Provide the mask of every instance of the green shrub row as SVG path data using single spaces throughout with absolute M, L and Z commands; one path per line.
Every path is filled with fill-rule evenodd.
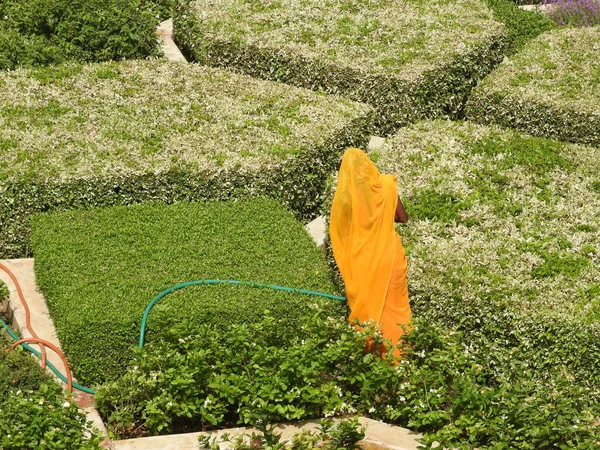
M 348 0 L 342 2 L 316 4 L 309 0 L 260 4 L 252 1 L 207 3 L 199 1 L 178 0 L 175 7 L 174 22 L 175 40 L 193 60 L 203 64 L 227 68 L 257 77 L 342 95 L 370 104 L 378 109 L 377 133 L 387 133 L 399 126 L 426 116 L 452 115 L 460 110 L 470 89 L 502 59 L 507 42 L 505 27 L 493 20 L 491 11 L 481 2 L 466 0 L 451 3 L 431 0 L 417 4 L 398 0 L 363 2 Z
M 545 13 L 538 11 L 524 10 L 518 7 L 514 1 L 510 0 L 485 0 L 485 2 L 494 13 L 495 19 L 501 22 L 506 26 L 509 42 L 507 53 L 511 54 L 522 48 L 527 42 L 541 34 L 554 28 L 554 23 Z
M 597 419 L 599 410 L 596 394 L 572 379 L 565 366 L 548 364 L 541 368 L 531 363 L 532 347 L 522 347 L 514 334 L 507 343 L 501 334 L 476 339 L 460 325 L 451 326 L 432 319 L 432 315 L 419 310 L 413 330 L 401 344 L 404 356 L 397 362 L 389 353 L 385 359 L 364 349 L 377 347 L 382 338 L 370 326 L 358 333 L 342 319 L 331 319 L 322 311 L 304 319 L 303 325 L 308 332 L 308 338 L 282 339 L 279 325 L 272 316 L 245 326 L 233 326 L 218 334 L 211 326 L 178 325 L 137 355 L 133 363 L 119 379 L 102 387 L 97 394 L 97 405 L 110 429 L 119 434 L 130 435 L 134 430 L 153 434 L 194 428 L 277 422 L 292 419 L 357 413 L 422 432 L 424 448 L 496 449 L 505 448 L 528 450 L 547 448 L 593 449 L 600 437 Z M 533 356 L 535 361 L 557 348 L 549 335 Z M 595 352 L 590 359 L 597 363 L 598 344 L 578 349 Z
M 81 62 L 92 62 L 153 57 L 160 54 L 158 39 L 154 32 L 161 11 L 157 6 L 160 2 L 141 0 L 4 0 L 0 5 L 0 70 L 9 70 L 21 66 L 40 66 L 74 60 Z
M 523 131 L 533 135 L 571 142 L 600 146 L 600 98 L 597 94 L 600 84 L 600 74 L 597 62 L 600 57 L 600 26 L 583 28 L 555 30 L 545 33 L 524 47 L 522 51 L 504 62 L 474 90 L 466 106 L 467 119 L 486 124 L 493 123 Z
M 90 433 L 85 429 L 92 424 L 87 422 L 85 414 L 79 411 L 77 405 L 67 402 L 60 385 L 51 379 L 50 375 L 42 370 L 35 360 L 30 355 L 19 349 L 8 352 L 9 344 L 4 338 L 0 336 L 0 447 L 4 450 L 19 450 L 24 449 L 39 450 L 46 449 L 61 450 L 66 448 L 77 450 L 100 450 L 101 436 L 94 432 Z
M 534 137 L 499 128 L 458 122 L 429 121 L 416 124 L 400 131 L 372 156 L 382 172 L 398 174 L 398 188 L 412 220 L 400 230 L 408 253 L 410 287 L 413 291 L 440 295 L 467 302 L 483 298 L 499 307 L 542 314 L 542 320 L 570 321 L 575 318 L 590 323 L 600 321 L 600 248 L 598 241 L 600 198 L 600 149 Z
M 213 199 L 234 199 L 246 196 L 268 195 L 281 199 L 301 217 L 309 217 L 321 202 L 323 186 L 328 173 L 334 168 L 344 148 L 366 144 L 372 112 L 368 106 L 339 98 L 204 67 L 163 62 L 131 61 L 84 66 L 70 65 L 32 70 L 17 70 L 0 76 L 0 226 L 0 257 L 19 257 L 30 255 L 28 218 L 38 212 L 161 200 L 167 202 Z
M 176 284 L 199 279 L 229 279 L 251 281 L 334 293 L 328 269 L 311 238 L 294 216 L 275 200 L 260 198 L 242 202 L 180 203 L 175 205 L 153 204 L 39 215 L 33 219 L 33 244 L 36 261 L 36 279 L 49 307 L 62 346 L 79 381 L 89 385 L 118 377 L 133 355 L 131 348 L 137 342 L 142 314 L 147 304 L 162 291 Z M 267 309 L 279 320 L 282 333 L 297 336 L 301 331 L 296 330 L 298 321 L 319 298 L 253 287 L 220 285 L 189 287 L 164 297 L 153 309 L 148 322 L 150 342 L 154 333 L 187 318 L 219 328 L 231 323 L 257 321 Z M 330 315 L 339 316 L 345 314 L 345 304 L 325 299 Z

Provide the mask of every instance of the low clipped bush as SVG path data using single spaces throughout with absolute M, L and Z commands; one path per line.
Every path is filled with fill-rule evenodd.
M 486 5 L 493 11 L 495 19 L 505 25 L 507 30 L 509 43 L 507 49 L 508 54 L 514 53 L 522 48 L 525 44 L 539 35 L 554 28 L 554 23 L 544 12 L 535 10 L 526 10 L 519 8 L 515 2 L 511 0 L 485 0 Z M 530 3 L 540 3 L 535 0 Z
M 84 384 L 94 384 L 119 377 L 133 356 L 131 349 L 137 342 L 142 314 L 147 304 L 160 292 L 182 282 L 203 279 L 226 279 L 243 280 L 334 293 L 329 271 L 313 241 L 294 216 L 275 200 L 261 198 L 240 202 L 181 203 L 174 205 L 155 203 L 134 206 L 38 215 L 33 220 L 33 239 L 36 279 L 49 307 L 63 349 L 78 380 Z M 311 311 L 309 306 L 322 300 L 316 297 L 245 286 L 190 286 L 164 297 L 153 309 L 148 322 L 149 340 L 159 331 L 188 318 L 199 324 L 205 323 L 220 329 L 231 323 L 257 322 L 267 310 L 278 319 L 282 334 L 291 338 L 303 333 L 297 329 L 300 319 Z M 344 316 L 345 303 L 323 299 L 331 316 Z
M 0 75 L 0 257 L 19 257 L 30 255 L 28 218 L 36 212 L 138 203 L 155 200 L 168 202 L 211 199 L 233 199 L 249 196 L 267 195 L 280 198 L 302 218 L 315 213 L 321 201 L 324 181 L 346 147 L 366 144 L 372 108 L 345 99 L 204 67 L 163 62 L 128 61 L 119 64 L 69 65 L 31 70 L 18 70 Z
M 401 231 L 409 256 L 409 278 L 412 297 L 448 297 L 467 304 L 481 298 L 500 308 L 539 316 L 545 321 L 596 323 L 600 318 L 600 248 L 598 244 L 600 192 L 597 188 L 600 170 L 600 149 L 533 137 L 518 132 L 468 123 L 432 121 L 416 124 L 397 133 L 373 156 L 382 171 L 398 173 L 398 188 L 404 197 L 411 220 Z
M 600 26 L 572 29 L 568 28 L 553 30 L 543 34 L 525 46 L 521 52 L 506 60 L 474 90 L 466 106 L 467 119 L 486 124 L 496 124 L 517 129 L 533 135 L 565 141 L 600 146 L 600 98 L 597 94 L 600 84 L 600 69 L 597 62 L 600 58 Z
M 43 371 L 34 359 L 19 349 L 6 353 L 11 345 L 0 336 L 0 448 L 7 450 L 20 450 L 25 448 L 33 450 L 49 449 L 100 450 L 99 443 L 102 439 L 98 433 L 86 431 L 92 424 L 87 422 L 85 414 L 81 413 L 76 405 L 67 401 L 60 385 L 52 380 L 49 374 Z
M 378 109 L 377 133 L 387 133 L 401 125 L 426 116 L 452 115 L 459 111 L 469 90 L 501 60 L 507 43 L 505 27 L 493 19 L 492 13 L 481 1 L 465 0 L 450 2 L 429 0 L 418 3 L 400 0 L 369 2 L 346 0 L 338 2 L 316 2 L 309 0 L 283 2 L 176 0 L 174 19 L 175 39 L 185 52 L 198 63 L 227 68 L 254 76 L 346 96 L 352 99 L 370 104 Z
M 0 302 L 7 300 L 9 297 L 9 292 L 8 288 L 5 283 L 1 280 L 0 281 Z
M 532 365 L 555 347 L 539 347 L 533 358 L 529 350 L 503 341 L 500 335 L 481 339 L 457 326 L 448 326 L 419 313 L 412 330 L 401 342 L 403 357 L 395 361 L 390 352 L 385 358 L 364 349 L 379 346 L 382 337 L 372 325 L 357 332 L 345 321 L 328 317 L 326 312 L 317 309 L 313 315 L 304 317 L 303 326 L 308 332 L 307 338 L 281 339 L 282 331 L 272 316 L 245 326 L 233 326 L 218 334 L 208 326 L 199 327 L 180 324 L 141 351 L 123 376 L 101 388 L 97 396 L 97 406 L 112 431 L 127 436 L 133 433 L 155 433 L 242 424 L 263 424 L 293 419 L 354 413 L 406 427 L 422 433 L 423 448 L 508 448 L 525 450 L 547 448 L 594 449 L 600 437 L 597 419 L 600 410 L 595 393 L 570 379 L 563 366 L 547 364 L 542 370 Z
M 159 55 L 158 39 L 154 32 L 157 24 L 159 12 L 153 2 L 142 0 L 3 0 L 0 4 L 0 70 L 13 69 L 19 66 L 37 66 L 60 63 L 71 60 L 86 62 L 94 62 L 151 57 Z

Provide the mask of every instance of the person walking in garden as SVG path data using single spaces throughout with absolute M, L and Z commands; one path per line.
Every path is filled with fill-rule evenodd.
M 407 223 L 408 216 L 397 192 L 397 181 L 395 175 L 381 174 L 366 154 L 360 149 L 350 148 L 343 154 L 338 182 L 332 206 L 329 231 L 334 256 L 344 281 L 348 302 L 351 312 L 349 320 L 365 322 L 372 320 L 378 323 L 384 338 L 389 339 L 395 347 L 394 354 L 399 355 L 396 345 L 404 332 L 402 325 L 409 325 L 411 318 L 406 278 L 407 264 L 405 253 L 400 236 L 396 233 L 394 222 Z

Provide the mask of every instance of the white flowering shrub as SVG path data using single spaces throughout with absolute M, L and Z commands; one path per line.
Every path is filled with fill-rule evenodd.
M 600 26 L 582 28 L 565 28 L 546 32 L 530 43 L 519 53 L 507 59 L 474 90 L 466 106 L 467 119 L 486 124 L 493 123 L 527 132 L 533 135 L 566 141 L 600 146 L 600 69 L 598 65 L 600 58 Z
M 209 199 L 230 199 L 245 196 L 267 195 L 280 198 L 302 218 L 313 214 L 320 203 L 326 176 L 334 167 L 342 150 L 348 146 L 365 145 L 372 112 L 370 107 L 345 99 L 204 67 L 163 62 L 130 61 L 86 66 L 72 65 L 36 70 L 20 70 L 0 73 L 0 257 L 17 257 L 30 254 L 28 243 L 28 217 L 35 212 L 117 204 L 130 204 L 153 200 L 169 202 Z
M 404 197 L 412 221 L 400 231 L 409 252 L 409 281 L 413 300 L 441 296 L 468 303 L 479 300 L 534 315 L 539 313 L 561 321 L 577 319 L 586 322 L 597 322 L 600 317 L 600 150 L 523 135 L 516 132 L 457 122 L 434 122 L 421 123 L 403 130 L 389 140 L 375 156 L 382 171 L 397 173 L 399 190 Z
M 351 0 L 332 2 L 308 0 L 292 1 L 176 0 L 174 19 L 175 40 L 191 58 L 202 64 L 225 67 L 254 76 L 337 94 L 368 103 L 379 109 L 378 132 L 388 132 L 395 127 L 426 115 L 432 116 L 458 112 L 469 89 L 500 60 L 507 43 L 505 26 L 494 20 L 492 11 L 481 2 L 472 0 L 448 2 L 433 0 L 415 3 L 403 0 L 393 0 L 366 2 Z

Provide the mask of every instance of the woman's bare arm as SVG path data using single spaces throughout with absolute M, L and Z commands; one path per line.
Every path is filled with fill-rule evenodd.
M 396 206 L 395 217 L 395 222 L 407 223 L 405 222 L 407 222 L 409 218 L 407 213 L 401 200 L 399 196 L 398 198 L 397 207 Z

